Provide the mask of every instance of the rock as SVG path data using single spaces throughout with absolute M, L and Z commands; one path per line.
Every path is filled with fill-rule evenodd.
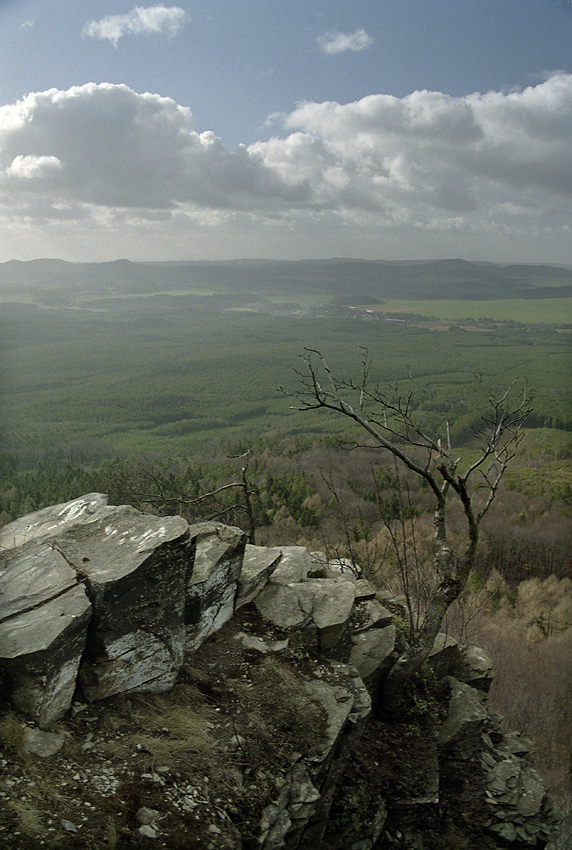
M 306 767 L 302 764 L 295 764 L 285 778 L 276 801 L 265 808 L 261 821 L 261 832 L 259 842 L 262 850 L 278 850 L 285 847 L 285 839 L 296 821 L 306 822 L 313 809 L 312 805 L 320 798 L 320 794 L 313 784 Z
M 0 615 L 0 623 L 14 616 L 31 611 L 58 597 L 75 586 L 79 578 L 76 570 L 72 568 L 61 554 L 48 544 L 36 544 L 23 549 L 7 550 L 0 556 L 0 597 L 2 604 Z
M 152 824 L 159 818 L 160 814 L 157 810 L 144 806 L 138 809 L 136 816 L 138 822 L 143 825 L 148 825 Z
M 86 642 L 87 630 L 91 615 L 91 606 L 83 586 L 75 585 L 64 593 L 38 607 L 5 620 L 0 625 L 0 666 L 7 675 L 11 699 L 18 709 L 35 720 L 39 726 L 46 727 L 62 717 L 70 707 L 75 689 L 78 670 Z
M 142 837 L 153 839 L 157 838 L 158 833 L 156 829 L 149 825 L 145 824 L 139 827 L 138 832 Z
M 246 544 L 244 555 L 238 581 L 238 592 L 236 600 L 236 610 L 249 602 L 258 595 L 276 569 L 282 557 L 282 553 L 273 549 Z
M 355 598 L 355 588 L 353 583 L 349 581 L 340 582 L 332 579 L 313 579 L 302 582 L 284 584 L 278 583 L 273 579 L 255 599 L 255 606 L 263 618 L 272 625 L 280 628 L 304 632 L 303 643 L 305 648 L 311 648 L 327 657 L 334 657 L 338 653 L 343 654 L 343 642 L 345 636 L 349 646 L 349 620 Z
M 246 534 L 239 529 L 212 522 L 194 524 L 190 529 L 190 534 L 197 542 L 193 572 L 187 584 L 186 593 L 185 618 L 187 626 L 186 651 L 196 651 L 209 635 L 221 628 L 233 616 L 238 592 L 238 581 L 241 570 L 246 543 Z
M 389 664 L 389 659 L 395 647 L 396 627 L 392 623 L 384 628 L 374 628 L 354 634 L 352 640 L 352 647 L 349 659 L 349 663 L 355 667 L 370 693 L 375 693 L 381 676 Z
M 461 651 L 458 668 L 454 673 L 456 677 L 467 684 L 488 694 L 494 678 L 494 669 L 492 660 L 482 648 L 475 646 L 469 646 Z
M 60 751 L 67 737 L 63 734 L 54 733 L 29 727 L 24 727 L 24 740 L 21 752 L 37 755 L 42 758 L 46 758 L 51 756 Z
M 184 612 L 184 594 L 192 564 L 192 547 L 186 521 L 179 517 L 161 518 L 142 514 L 129 506 L 108 509 L 93 522 L 72 527 L 58 537 L 58 546 L 70 561 L 84 564 L 87 575 L 86 583 L 93 608 L 86 651 L 80 670 L 80 679 L 85 696 L 91 701 L 130 691 L 163 691 L 173 685 L 183 660 L 185 635 Z
M 476 691 L 468 685 L 451 677 L 447 677 L 450 688 L 450 699 L 448 716 L 441 726 L 438 735 L 439 745 L 450 745 L 454 741 L 458 747 L 463 741 L 463 746 L 469 742 L 474 742 L 481 732 L 488 715 L 486 709 Z
M 441 678 L 450 675 L 455 675 L 460 663 L 460 649 L 458 641 L 449 635 L 441 632 L 436 635 L 433 647 L 428 658 L 428 664 L 434 670 L 436 677 Z
M 287 546 L 285 547 L 274 547 L 276 553 L 281 555 L 281 559 L 279 564 L 273 574 L 273 581 L 278 583 L 287 584 L 306 580 L 309 572 L 316 568 L 316 564 L 311 555 L 304 547 L 296 546 Z
M 83 523 L 89 523 L 98 517 L 106 509 L 108 498 L 105 494 L 97 493 L 91 493 L 71 501 L 42 509 L 11 522 L 0 531 L 0 550 L 13 550 L 33 542 L 37 543 L 55 538 L 67 528 Z
M 340 646 L 344 637 L 349 631 L 348 623 L 355 599 L 355 584 L 350 581 L 337 581 L 330 579 L 318 580 L 314 579 L 301 583 L 299 587 L 299 602 L 301 609 L 307 613 L 316 627 L 318 635 L 319 653 L 326 657 L 335 657 L 336 653 L 340 652 Z
M 393 722 L 371 713 L 383 698 L 383 678 L 395 655 L 396 629 L 393 617 L 403 615 L 403 600 L 379 592 L 350 565 L 298 547 L 261 548 L 247 545 L 244 532 L 214 522 L 190 526 L 179 517 L 146 516 L 129 507 L 111 508 L 100 494 L 91 495 L 34 514 L 5 529 L 0 582 L 2 601 L 0 632 L 0 680 L 8 684 L 13 703 L 45 727 L 69 708 L 78 677 L 87 701 L 137 690 L 164 690 L 173 685 L 185 653 L 200 651 L 184 670 L 209 697 L 209 736 L 217 742 L 212 757 L 225 759 L 210 773 L 206 761 L 190 785 L 182 762 L 136 775 L 157 787 L 165 811 L 139 807 L 135 840 L 159 838 L 166 846 L 177 837 L 171 831 L 184 813 L 195 819 L 208 846 L 240 847 L 240 811 L 251 790 L 265 802 L 258 839 L 252 832 L 254 808 L 249 807 L 249 840 L 263 850 L 299 850 L 329 846 L 334 850 L 373 850 L 375 846 L 421 848 L 440 811 L 447 827 L 449 814 L 459 806 L 455 828 L 468 816 L 474 846 L 546 846 L 565 850 L 553 841 L 557 817 L 551 811 L 542 781 L 532 768 L 533 746 L 516 733 L 505 733 L 485 703 L 493 668 L 486 654 L 474 646 L 462 651 L 455 640 L 439 634 L 430 658 L 439 686 L 427 707 L 419 700 L 416 713 Z M 103 767 L 99 758 L 103 707 L 84 713 L 87 704 L 77 701 L 71 710 L 81 765 L 74 762 L 66 776 L 111 799 L 131 770 Z M 283 700 L 287 718 L 311 705 L 314 746 L 304 754 L 290 740 L 271 762 L 256 764 L 261 743 L 270 735 L 291 734 L 292 723 L 282 728 L 278 702 Z M 42 757 L 56 754 L 64 737 L 10 722 L 4 732 L 24 733 L 26 752 Z M 260 686 L 265 712 L 251 725 L 238 702 Z M 0 789 L 2 805 L 23 788 L 21 764 Z M 269 692 L 264 674 L 275 668 L 284 671 L 283 685 Z M 133 766 L 151 751 L 140 742 L 135 746 Z M 68 758 L 64 749 L 53 763 L 60 768 Z M 61 821 L 65 830 L 76 832 L 74 823 Z M 227 627 L 210 643 L 204 643 L 227 623 Z M 234 623 L 228 623 L 238 608 L 243 609 Z M 0 762 L 3 772 L 7 769 L 8 753 Z M 85 800 L 85 813 L 96 807 Z

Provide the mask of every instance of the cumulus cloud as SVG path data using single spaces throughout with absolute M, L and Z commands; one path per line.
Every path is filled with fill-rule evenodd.
M 17 155 L 6 170 L 6 176 L 20 179 L 30 180 L 34 178 L 42 178 L 49 175 L 62 168 L 62 163 L 57 157 L 50 155 L 44 156 L 26 155 L 28 156 Z
M 329 55 L 335 55 L 349 51 L 354 52 L 361 52 L 372 44 L 373 40 L 363 28 L 360 28 L 351 33 L 344 33 L 337 31 L 331 31 L 317 38 L 317 43 L 321 50 Z
M 277 172 L 264 166 L 259 155 L 243 146 L 230 152 L 213 132 L 194 132 L 191 111 L 171 99 L 148 93 L 138 94 L 125 85 L 91 83 L 65 91 L 53 90 L 28 95 L 22 102 L 0 108 L 0 183 L 11 204 L 19 202 L 22 178 L 33 180 L 43 216 L 46 208 L 40 202 L 42 187 L 39 177 L 51 175 L 50 197 L 60 208 L 78 203 L 111 208 L 143 208 L 151 210 L 172 210 L 182 204 L 225 209 L 272 205 L 300 201 L 305 190 L 298 180 L 286 185 Z M 26 200 L 29 215 L 34 215 L 33 200 L 29 191 Z
M 349 103 L 303 103 L 281 119 L 280 134 L 230 151 L 214 132 L 196 132 L 191 110 L 157 94 L 139 94 L 125 85 L 91 83 L 78 87 L 30 94 L 20 102 L 0 108 L 0 187 L 3 222 L 88 221 L 111 228 L 142 220 L 178 233 L 200 220 L 213 229 L 227 227 L 232 217 L 241 216 L 260 227 L 280 221 L 308 233 L 319 220 L 330 228 L 335 220 L 353 225 L 352 233 L 392 228 L 427 234 L 478 230 L 483 234 L 526 232 L 525 227 L 563 232 L 567 222 L 572 183 L 572 75 L 561 73 L 522 91 L 453 97 L 439 92 L 419 91 L 402 98 L 379 94 Z
M 136 6 L 124 15 L 114 15 L 105 17 L 97 21 L 91 21 L 84 26 L 82 34 L 92 37 L 110 41 L 116 46 L 120 38 L 126 35 L 134 35 L 154 33 L 166 33 L 171 36 L 177 34 L 183 25 L 187 17 L 187 13 L 180 7 L 166 7 L 162 4 L 149 7 Z

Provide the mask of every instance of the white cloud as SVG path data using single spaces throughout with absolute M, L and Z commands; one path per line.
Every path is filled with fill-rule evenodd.
M 105 17 L 97 21 L 91 21 L 84 26 L 82 34 L 96 38 L 110 41 L 116 46 L 119 39 L 126 35 L 135 35 L 153 33 L 166 33 L 171 36 L 177 34 L 182 27 L 187 17 L 187 13 L 181 7 L 166 7 L 162 5 L 157 5 L 150 7 L 144 7 L 136 6 L 124 15 L 114 15 Z
M 29 180 L 49 176 L 62 168 L 62 163 L 57 157 L 50 155 L 44 156 L 28 155 L 24 156 L 18 154 L 13 160 L 6 170 L 7 176 Z
M 34 93 L 15 104 L 0 107 L 0 219 L 7 235 L 19 227 L 61 227 L 65 221 L 79 233 L 92 228 L 128 240 L 150 228 L 168 244 L 207 227 L 212 247 L 217 233 L 246 238 L 251 251 L 267 237 L 273 247 L 279 243 L 320 245 L 334 253 L 341 237 L 358 246 L 370 240 L 381 252 L 380 234 L 392 234 L 394 247 L 417 240 L 465 238 L 467 245 L 493 245 L 504 239 L 508 247 L 548 239 L 569 246 L 568 223 L 572 181 L 572 75 L 560 73 L 533 87 L 517 92 L 477 94 L 456 98 L 437 92 L 419 91 L 402 98 L 374 94 L 352 103 L 304 103 L 282 118 L 282 134 L 232 151 L 213 132 L 195 132 L 191 111 L 167 97 L 137 93 L 125 85 L 91 83 L 69 89 Z
M 373 43 L 372 39 L 364 29 L 360 28 L 351 33 L 344 33 L 336 31 L 329 32 L 317 38 L 317 43 L 321 50 L 329 55 L 335 55 L 349 51 L 356 52 L 360 52 L 367 48 Z

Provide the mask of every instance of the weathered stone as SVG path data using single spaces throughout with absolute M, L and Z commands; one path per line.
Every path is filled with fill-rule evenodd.
M 261 822 L 261 834 L 259 842 L 263 850 L 275 850 L 285 847 L 285 838 L 293 825 L 296 830 L 296 821 L 302 821 L 302 826 L 313 811 L 313 804 L 319 799 L 320 794 L 313 784 L 307 769 L 303 763 L 294 764 L 284 779 L 278 798 L 264 810 Z
M 345 634 L 349 635 L 348 623 L 352 610 L 355 598 L 355 587 L 353 582 L 347 581 L 341 582 L 330 579 L 309 580 L 299 585 L 298 590 L 300 608 L 310 616 L 318 631 L 319 649 L 320 654 L 330 657 L 339 649 Z
M 82 564 L 87 576 L 86 582 L 93 609 L 85 655 L 80 670 L 80 679 L 86 698 L 92 701 L 130 690 L 162 691 L 172 687 L 182 663 L 184 651 L 184 593 L 192 563 L 192 548 L 186 521 L 179 517 L 161 518 L 142 514 L 129 506 L 108 509 L 94 521 L 72 527 L 58 537 L 58 547 L 71 563 Z
M 75 687 L 77 672 L 86 642 L 87 631 L 91 613 L 91 606 L 82 585 L 75 585 L 64 593 L 36 608 L 10 618 L 0 624 L 0 665 L 8 676 L 12 702 L 25 714 L 29 715 L 41 726 L 47 726 L 59 719 L 70 707 Z
M 356 603 L 352 612 L 351 627 L 354 633 L 368 630 L 374 628 L 382 628 L 393 624 L 393 618 L 390 612 L 379 602 L 375 599 L 360 597 L 356 597 Z
M 288 546 L 284 547 L 275 547 L 275 551 L 282 556 L 279 564 L 273 574 L 272 579 L 274 582 L 286 584 L 294 582 L 300 582 L 306 580 L 309 572 L 316 568 L 316 564 L 311 555 L 304 547 L 296 546 Z
M 434 671 L 438 678 L 455 674 L 460 662 L 460 648 L 457 640 L 448 635 L 440 632 L 436 636 L 433 647 L 429 655 L 428 663 Z
M 461 651 L 458 668 L 454 671 L 455 677 L 475 688 L 488 693 L 492 684 L 494 677 L 494 669 L 492 660 L 482 648 L 475 646 L 469 646 Z
M 289 584 L 283 584 L 270 581 L 254 601 L 255 607 L 261 615 L 269 624 L 286 629 L 299 629 L 310 621 L 310 616 L 307 610 L 302 609 L 299 593 L 299 585 L 295 583 Z
M 42 758 L 47 758 L 59 752 L 65 742 L 66 736 L 63 734 L 54 733 L 25 726 L 24 730 L 22 752 L 30 754 L 37 755 Z
M 526 817 L 530 817 L 539 813 L 546 795 L 546 791 L 541 779 L 535 771 L 529 769 L 521 775 L 521 789 L 516 806 L 518 813 Z
M 349 621 L 355 597 L 354 583 L 348 581 L 342 582 L 330 579 L 311 579 L 303 582 L 284 584 L 271 581 L 255 599 L 255 605 L 262 617 L 272 625 L 285 629 L 307 631 L 316 636 L 318 652 L 332 658 L 339 651 L 343 654 L 342 643 L 345 636 L 349 642 Z
M 208 636 L 219 629 L 233 616 L 238 592 L 238 581 L 241 570 L 246 543 L 246 536 L 243 530 L 212 522 L 194 524 L 189 529 L 191 537 L 196 539 L 196 553 L 193 571 L 186 588 L 185 618 L 187 626 L 186 647 L 188 651 L 195 651 Z
M 440 744 L 445 745 L 455 741 L 458 746 L 461 739 L 469 739 L 473 741 L 478 736 L 488 715 L 486 709 L 476 691 L 464 683 L 460 682 L 452 677 L 448 677 L 451 690 L 448 715 L 440 728 L 438 738 Z
M 375 691 L 381 675 L 389 663 L 389 658 L 395 647 L 396 629 L 392 623 L 384 628 L 376 628 L 354 634 L 352 641 L 352 648 L 349 661 L 356 669 L 371 693 Z
M 348 665 L 333 661 L 328 666 L 322 678 L 313 678 L 306 681 L 305 686 L 313 700 L 318 701 L 324 707 L 327 717 L 326 732 L 321 755 L 315 757 L 314 761 L 319 764 L 335 749 L 340 736 L 348 722 L 355 724 L 367 717 L 371 711 L 371 699 L 361 679 L 353 673 L 353 669 Z
M 280 562 L 282 554 L 275 549 L 262 547 L 246 544 L 242 565 L 238 581 L 238 591 L 235 608 L 237 609 L 251 601 L 265 586 Z
M 42 509 L 15 520 L 4 527 L 0 532 L 0 551 L 18 548 L 33 541 L 37 543 L 43 541 L 55 538 L 69 527 L 82 523 L 88 523 L 94 520 L 106 510 L 108 498 L 105 494 L 97 493 L 91 493 L 71 501 Z
M 0 623 L 13 616 L 36 608 L 48 601 L 55 598 L 76 585 L 80 577 L 59 552 L 49 545 L 32 543 L 25 547 L 12 551 L 8 550 L 0 558 Z

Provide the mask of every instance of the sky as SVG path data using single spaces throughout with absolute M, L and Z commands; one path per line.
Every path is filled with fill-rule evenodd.
M 72 261 L 233 259 L 238 258 L 300 259 L 343 256 L 370 259 L 423 259 L 455 257 L 479 261 L 572 264 L 572 2 L 565 0 L 205 0 L 137 4 L 127 0 L 0 0 L 0 262 L 53 256 Z

